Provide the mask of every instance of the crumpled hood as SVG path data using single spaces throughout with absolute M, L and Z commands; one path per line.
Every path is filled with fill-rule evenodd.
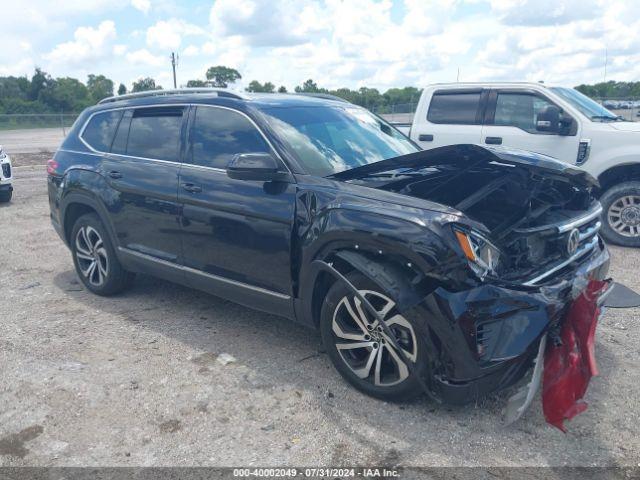
M 546 173 L 570 177 L 576 183 L 586 186 L 598 186 L 597 180 L 581 168 L 555 159 L 549 156 L 523 150 L 503 147 L 489 147 L 471 144 L 460 144 L 421 151 L 397 157 L 358 167 L 332 175 L 331 178 L 342 180 L 360 179 L 377 173 L 386 172 L 402 168 L 424 168 L 432 166 L 465 162 L 469 163 L 483 161 L 524 167 L 542 175 Z

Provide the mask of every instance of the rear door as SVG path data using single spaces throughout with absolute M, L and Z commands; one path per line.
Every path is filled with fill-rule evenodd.
M 521 149 L 551 156 L 569 163 L 576 163 L 579 139 L 578 135 L 561 135 L 554 133 L 536 131 L 536 122 L 538 113 L 544 108 L 550 105 L 555 105 L 550 99 L 538 92 L 525 90 L 509 89 L 491 90 L 482 133 L 482 143 L 489 145 L 502 145 L 508 147 Z
M 485 91 L 481 89 L 450 89 L 446 90 L 436 90 L 431 97 L 426 113 L 426 118 L 415 119 L 410 137 L 419 144 L 421 148 L 426 149 L 434 148 L 448 145 L 469 143 L 474 144 L 480 143 L 482 131 L 482 122 L 486 97 Z M 419 115 L 425 115 L 424 110 Z
M 116 233 L 119 246 L 124 254 L 157 264 L 177 264 L 181 263 L 180 210 L 177 197 L 178 177 L 180 166 L 185 107 L 179 106 L 147 107 L 126 110 L 118 127 L 110 153 L 102 162 L 103 173 L 110 188 L 108 206 Z
M 296 186 L 290 183 L 235 180 L 227 176 L 226 167 L 235 154 L 267 152 L 277 155 L 253 122 L 241 112 L 224 107 L 200 105 L 191 110 L 188 150 L 180 175 L 179 201 L 182 205 L 182 229 L 184 264 L 194 286 L 253 307 L 261 297 L 287 301 L 291 293 L 291 270 L 290 257 Z M 262 309 L 269 310 L 269 305 L 260 305 Z

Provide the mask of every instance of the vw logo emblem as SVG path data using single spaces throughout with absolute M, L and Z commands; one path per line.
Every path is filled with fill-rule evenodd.
M 569 257 L 575 254 L 579 246 L 580 240 L 580 233 L 578 229 L 573 229 L 569 234 L 567 240 L 566 249 L 566 253 Z

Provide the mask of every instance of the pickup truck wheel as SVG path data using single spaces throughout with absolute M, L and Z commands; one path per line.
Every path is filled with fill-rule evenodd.
M 6 203 L 11 201 L 12 195 L 12 191 L 3 191 L 5 192 L 0 192 L 0 203 Z
M 119 262 L 112 244 L 108 235 L 98 216 L 94 214 L 87 214 L 78 218 L 73 227 L 70 242 L 76 272 L 86 288 L 92 292 L 102 296 L 108 296 L 118 293 L 128 287 L 133 279 L 133 274 L 123 269 Z
M 608 242 L 622 246 L 633 247 L 640 247 L 640 182 L 635 181 L 631 181 L 616 185 L 608 189 L 600 198 L 603 208 L 603 225 L 601 231 L 602 235 Z
M 416 375 L 424 375 L 427 365 L 426 358 L 427 348 L 421 328 L 398 313 L 394 300 L 377 285 L 362 274 L 355 272 L 346 277 L 374 307 L 381 315 L 396 337 L 398 343 L 406 355 L 414 364 L 414 374 L 411 373 L 402 358 L 391 344 L 377 322 L 361 303 L 342 282 L 337 281 L 329 290 L 321 311 L 320 328 L 323 341 L 328 354 L 339 373 L 356 388 L 372 396 L 386 400 L 407 400 L 421 394 L 422 390 Z

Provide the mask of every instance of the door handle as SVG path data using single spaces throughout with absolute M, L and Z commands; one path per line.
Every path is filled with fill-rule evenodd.
M 188 192 L 193 193 L 198 193 L 202 191 L 201 187 L 192 183 L 183 183 L 182 185 L 181 183 L 181 187 Z
M 434 140 L 434 136 L 431 134 L 420 134 L 418 138 L 419 142 L 420 141 L 430 142 Z
M 114 170 L 115 171 L 110 171 L 108 174 L 110 178 L 115 179 L 119 179 L 123 177 L 122 173 L 119 172 Z
M 485 143 L 487 144 L 494 145 L 501 145 L 503 140 L 502 137 L 486 137 L 485 139 Z

